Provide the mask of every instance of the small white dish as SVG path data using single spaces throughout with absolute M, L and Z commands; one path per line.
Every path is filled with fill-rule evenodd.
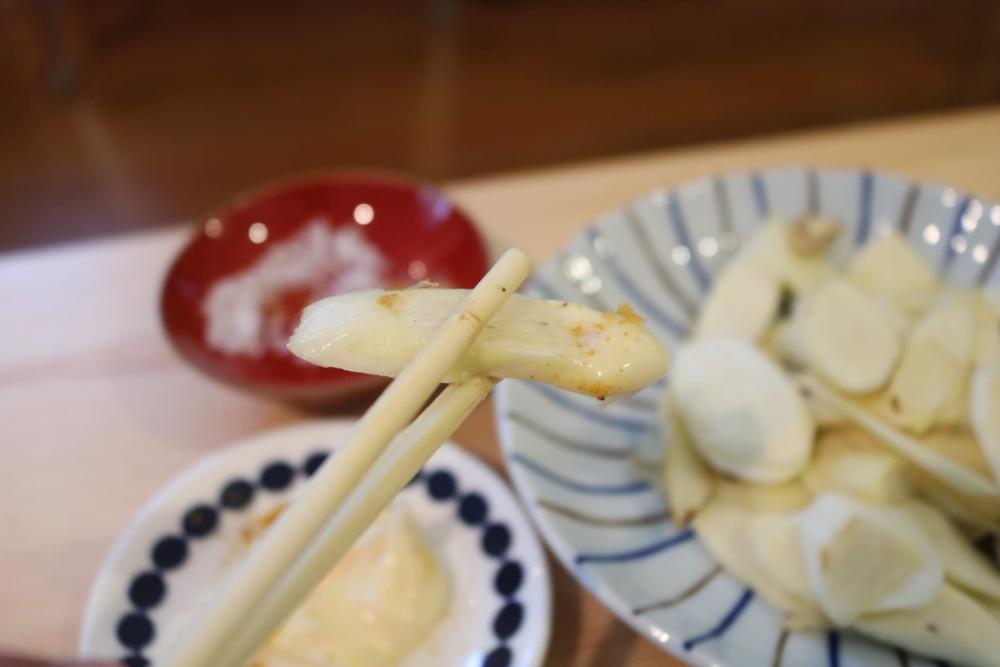
M 340 420 L 305 423 L 268 432 L 214 453 L 169 483 L 145 505 L 116 543 L 100 570 L 86 609 L 80 643 L 82 657 L 120 660 L 130 667 L 155 667 L 194 603 L 232 566 L 241 551 L 241 532 L 247 525 L 287 498 L 350 431 L 353 421 Z M 422 531 L 429 536 L 451 577 L 453 598 L 446 616 L 425 643 L 403 663 L 405 667 L 460 665 L 464 667 L 535 667 L 542 663 L 549 638 L 551 605 L 549 576 L 544 554 L 531 527 L 510 490 L 494 472 L 456 445 L 445 444 L 395 502 L 402 503 Z
M 537 384 L 505 381 L 498 386 L 496 405 L 499 433 L 512 479 L 546 541 L 566 568 L 625 622 L 659 646 L 690 663 L 707 667 L 785 667 L 805 665 L 888 667 L 942 665 L 848 632 L 788 633 L 781 628 L 782 615 L 722 569 L 691 529 L 679 529 L 668 521 L 657 462 L 646 475 L 636 469 L 658 457 L 643 450 L 652 441 L 662 448 L 665 437 L 651 437 L 665 383 L 650 387 L 632 398 L 608 405 Z M 770 215 L 796 216 L 810 211 L 835 217 L 846 227 L 831 251 L 837 261 L 846 261 L 870 238 L 891 231 L 899 232 L 948 282 L 1000 291 L 1000 206 L 948 187 L 911 182 L 896 176 L 859 169 L 820 169 L 789 167 L 757 172 L 735 172 L 700 179 L 641 197 L 600 217 L 544 265 L 529 291 L 550 298 L 579 301 L 607 311 L 627 301 L 647 320 L 650 330 L 671 348 L 684 338 L 717 274 Z

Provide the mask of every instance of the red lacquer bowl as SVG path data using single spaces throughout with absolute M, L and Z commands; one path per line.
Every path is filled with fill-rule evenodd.
M 486 245 L 470 219 L 438 191 L 428 185 L 372 174 L 340 174 L 286 183 L 238 198 L 224 211 L 207 219 L 170 267 L 161 294 L 161 318 L 168 336 L 181 355 L 201 370 L 232 385 L 279 398 L 316 403 L 329 402 L 372 389 L 384 379 L 309 365 L 288 353 L 283 345 L 305 305 L 328 294 L 371 286 L 400 287 L 426 279 L 445 286 L 472 287 L 488 269 Z

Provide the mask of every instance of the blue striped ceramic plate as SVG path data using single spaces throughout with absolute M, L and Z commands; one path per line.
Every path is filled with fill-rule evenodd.
M 105 562 L 92 591 L 84 619 L 80 650 L 85 657 L 118 659 L 130 667 L 156 667 L 197 605 L 246 550 L 242 535 L 248 526 L 259 525 L 259 518 L 292 496 L 352 429 L 353 421 L 336 420 L 300 424 L 265 433 L 207 458 L 156 494 L 127 528 Z M 456 664 L 465 667 L 536 667 L 542 663 L 550 631 L 550 585 L 543 551 L 512 493 L 495 473 L 457 446 L 445 444 L 394 502 L 403 505 L 449 569 L 453 602 L 435 631 L 401 667 L 437 667 Z
M 781 615 L 722 569 L 690 530 L 679 530 L 667 520 L 663 497 L 652 475 L 641 471 L 642 449 L 658 439 L 649 436 L 664 385 L 654 386 L 628 400 L 602 409 L 593 401 L 536 384 L 501 383 L 497 405 L 500 435 L 511 474 L 543 535 L 565 566 L 627 623 L 665 649 L 694 664 L 754 666 L 803 665 L 925 665 L 931 663 L 848 633 L 784 634 L 780 626 Z M 578 301 L 609 311 L 628 301 L 669 346 L 685 336 L 715 276 L 764 219 L 773 214 L 792 216 L 811 211 L 837 217 L 847 227 L 832 252 L 843 261 L 871 236 L 895 229 L 907 236 L 921 254 L 947 278 L 961 284 L 1000 287 L 1000 207 L 948 187 L 913 183 L 895 176 L 861 170 L 784 168 L 761 172 L 731 173 L 652 193 L 600 218 L 545 265 L 530 288 L 536 295 Z

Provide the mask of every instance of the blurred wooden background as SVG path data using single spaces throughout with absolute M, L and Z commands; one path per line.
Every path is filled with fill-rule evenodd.
M 993 0 L 589 0 L 427 0 L 354 2 L 215 0 L 0 0 L 0 250 L 136 229 L 199 216 L 240 190 L 296 171 L 343 166 L 371 166 L 411 172 L 431 179 L 463 178 L 496 171 L 908 113 L 1000 102 L 1000 2 Z

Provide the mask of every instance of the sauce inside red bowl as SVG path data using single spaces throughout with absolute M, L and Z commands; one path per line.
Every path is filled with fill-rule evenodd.
M 334 398 L 372 387 L 375 379 L 343 371 L 312 366 L 288 354 L 284 344 L 305 305 L 330 294 L 378 286 L 399 288 L 425 279 L 452 287 L 472 287 L 488 269 L 486 247 L 471 220 L 431 186 L 378 176 L 341 175 L 286 184 L 238 199 L 229 209 L 207 220 L 170 267 L 161 294 L 161 316 L 168 335 L 179 352 L 203 371 L 235 385 L 281 397 L 308 399 Z

